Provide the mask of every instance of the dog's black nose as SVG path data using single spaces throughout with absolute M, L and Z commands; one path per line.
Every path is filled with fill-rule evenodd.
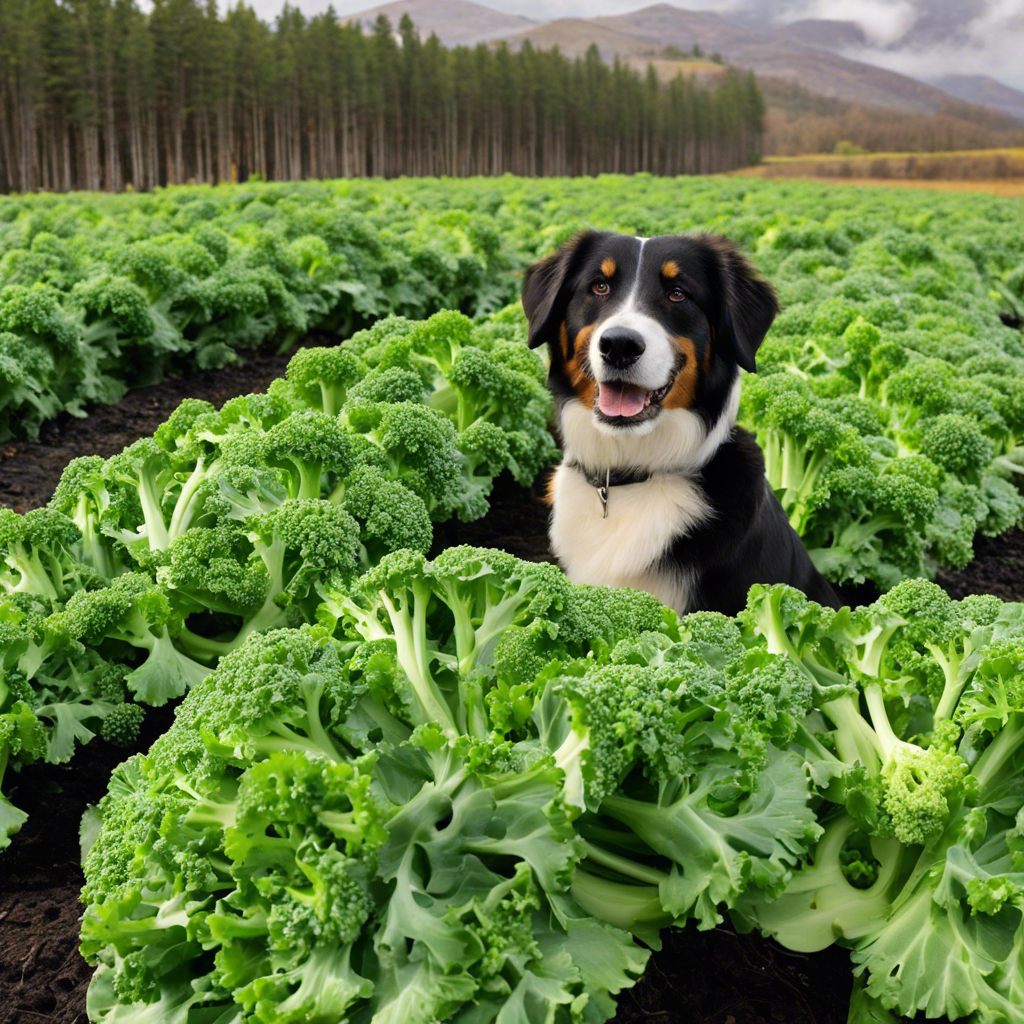
M 624 369 L 635 363 L 645 351 L 645 343 L 640 333 L 632 329 L 621 327 L 613 327 L 603 332 L 599 341 L 599 350 L 605 362 L 616 369 Z

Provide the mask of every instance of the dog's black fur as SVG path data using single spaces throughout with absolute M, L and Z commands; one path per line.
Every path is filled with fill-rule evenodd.
M 594 448 L 582 442 L 579 450 L 609 451 L 604 438 L 616 436 L 617 465 L 586 465 L 569 451 L 560 472 L 579 472 L 592 482 L 609 470 L 626 474 L 642 473 L 652 465 L 630 454 L 631 436 L 679 437 L 671 431 L 701 431 L 720 442 L 708 441 L 698 465 L 658 466 L 654 472 L 687 475 L 701 490 L 709 514 L 670 542 L 651 571 L 662 579 L 673 572 L 688 580 L 685 612 L 704 608 L 734 615 L 744 606 L 748 588 L 755 583 L 788 583 L 822 604 L 839 607 L 837 595 L 815 567 L 765 478 L 763 456 L 751 433 L 720 421 L 735 414 L 728 407 L 740 367 L 754 373 L 756 353 L 778 310 L 775 294 L 730 241 L 720 237 L 665 236 L 644 240 L 588 230 L 527 270 L 522 291 L 531 348 L 547 343 L 551 353 L 549 385 L 555 398 L 565 441 L 566 411 L 577 402 L 591 412 L 573 408 L 576 436 L 592 421 Z M 611 329 L 632 324 L 646 341 L 635 369 L 612 368 L 604 349 Z M 602 383 L 611 395 L 624 385 L 647 396 L 643 410 L 632 416 L 607 414 L 599 397 Z M 642 376 L 645 358 L 651 374 L 668 372 L 667 385 L 628 378 Z M 560 497 L 557 482 L 550 495 L 556 507 Z

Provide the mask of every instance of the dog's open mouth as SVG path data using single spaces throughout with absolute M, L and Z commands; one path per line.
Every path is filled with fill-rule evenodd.
M 657 390 L 651 391 L 623 381 L 606 381 L 598 384 L 596 398 L 598 409 L 604 418 L 620 424 L 640 421 L 657 410 L 670 389 L 672 382 Z

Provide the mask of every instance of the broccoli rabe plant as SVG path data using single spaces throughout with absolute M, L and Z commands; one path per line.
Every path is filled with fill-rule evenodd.
M 869 466 L 872 460 L 871 451 L 859 433 L 835 413 L 815 402 L 812 394 L 800 380 L 781 373 L 746 380 L 744 391 L 747 418 L 756 428 L 758 440 L 764 453 L 766 475 L 795 529 L 802 534 L 806 527 L 813 496 L 827 471 Z
M 186 532 L 173 546 L 156 576 L 182 618 L 214 612 L 230 618 L 230 627 L 222 637 L 201 635 L 185 625 L 178 634 L 179 645 L 194 657 L 209 661 L 238 647 L 250 633 L 313 620 L 319 600 L 315 586 L 328 574 L 340 584 L 356 576 L 359 527 L 346 510 L 325 500 L 299 499 L 286 502 L 273 511 L 252 516 L 240 526 L 224 523 L 215 528 L 194 528 Z
M 353 346 L 302 351 L 267 393 L 228 400 L 219 411 L 203 400 L 187 399 L 155 433 L 110 459 L 81 458 L 68 465 L 49 507 L 24 514 L 0 513 L 0 589 L 14 600 L 34 602 L 28 622 L 12 633 L 8 668 L 18 677 L 18 692 L 44 735 L 42 757 L 62 761 L 97 732 L 126 745 L 137 735 L 140 711 L 103 696 L 98 665 L 82 668 L 82 658 L 124 668 L 128 689 L 143 703 L 159 704 L 180 697 L 252 633 L 314 620 L 325 580 L 339 590 L 393 551 L 427 552 L 433 541 L 433 523 L 456 513 L 466 521 L 484 515 L 494 478 L 506 469 L 527 483 L 553 451 L 539 408 L 533 435 L 479 418 L 461 436 L 448 416 L 427 404 L 428 386 L 447 387 L 444 377 L 431 378 L 424 364 L 382 367 L 380 351 L 364 361 Z M 92 278 L 76 292 L 96 349 L 116 353 L 150 319 L 181 314 L 194 299 L 193 327 L 212 316 L 193 287 L 197 273 L 212 280 L 227 257 L 214 238 L 216 252 L 181 244 L 130 246 L 118 255 L 121 278 Z M 415 330 L 444 367 L 443 347 L 456 352 L 474 328 L 462 314 L 443 314 L 418 327 L 392 320 L 371 331 L 387 349 Z M 544 369 L 535 355 L 500 331 L 485 338 L 490 347 L 504 346 L 510 374 L 538 387 Z M 29 295 L 18 309 L 43 331 L 65 327 L 48 294 Z M 279 269 L 291 258 L 268 240 L 262 254 Z M 29 758 L 30 743 L 20 741 L 15 767 Z M 496 639 L 504 623 L 500 618 L 488 626 Z
M 144 709 L 129 703 L 125 680 L 130 668 L 85 645 L 79 626 L 63 612 L 50 613 L 50 603 L 23 593 L 0 599 L 0 786 L 8 768 L 16 770 L 39 759 L 59 764 L 71 759 L 77 744 L 88 742 L 98 733 L 114 742 L 130 745 L 138 735 Z M 26 816 L 0 793 L 0 848 L 8 846 L 9 838 L 24 822 Z
M 1016 688 L 1021 669 L 1024 610 L 990 597 L 970 597 L 956 603 L 926 580 L 902 582 L 872 607 L 831 613 L 790 590 L 756 588 L 742 620 L 749 631 L 798 665 L 813 685 L 815 711 L 794 738 L 823 801 L 819 815 L 825 832 L 776 899 L 752 899 L 734 909 L 739 920 L 755 924 L 791 948 L 810 952 L 838 941 L 850 946 L 858 980 L 850 1020 L 887 1020 L 892 1013 L 977 1020 L 1012 1019 L 1015 995 L 1024 979 L 1014 958 L 995 959 L 994 949 L 1012 949 L 1020 940 L 1020 763 L 1023 744 Z
M 98 967 L 88 998 L 93 1013 L 247 1012 L 267 1021 L 365 1013 L 382 1020 L 441 1019 L 465 1007 L 523 1022 L 575 1001 L 599 1021 L 614 1013 L 613 995 L 634 982 L 647 958 L 626 933 L 589 918 L 569 892 L 581 845 L 562 795 L 563 774 L 548 755 L 489 733 L 447 732 L 458 712 L 439 725 L 405 672 L 414 654 L 385 639 L 355 643 L 309 628 L 255 634 L 186 699 L 170 732 L 119 770 L 101 807 L 102 825 L 87 857 L 83 951 Z M 208 936 L 202 946 L 186 942 L 170 918 Z

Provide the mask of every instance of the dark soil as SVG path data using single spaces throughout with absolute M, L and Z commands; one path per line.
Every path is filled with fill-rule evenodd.
M 29 813 L 28 823 L 0 856 L 0 1024 L 85 1024 L 85 994 L 91 972 L 78 953 L 80 869 L 78 829 L 82 812 L 104 794 L 110 772 L 127 754 L 97 739 L 79 752 L 69 766 L 35 765 L 7 778 L 10 799 Z M 642 982 L 621 997 L 617 1024 L 846 1024 L 851 978 L 846 951 L 836 948 L 814 955 L 795 954 L 754 935 L 741 936 L 724 926 L 706 933 L 691 929 L 666 933 L 664 949 L 654 955 Z M 262 390 L 284 370 L 288 355 L 257 354 L 244 365 L 170 380 L 131 392 L 117 406 L 95 409 L 85 420 L 65 416 L 45 426 L 38 443 L 9 442 L 0 449 L 0 504 L 25 512 L 46 503 L 69 459 L 86 454 L 110 455 L 155 429 L 184 397 L 200 397 L 217 404 L 237 394 Z M 550 559 L 541 483 L 529 493 L 504 477 L 497 482 L 489 515 L 474 524 L 446 523 L 437 528 L 435 547 L 466 543 L 500 547 L 533 561 Z M 938 581 L 956 598 L 970 592 L 994 593 L 1006 600 L 1024 600 L 1024 533 L 1017 530 L 998 539 L 978 539 L 977 560 L 961 572 L 941 574 Z M 145 749 L 169 725 L 172 712 L 166 708 L 149 710 L 139 749 Z M 308 343 L 331 343 L 330 337 L 316 337 Z

